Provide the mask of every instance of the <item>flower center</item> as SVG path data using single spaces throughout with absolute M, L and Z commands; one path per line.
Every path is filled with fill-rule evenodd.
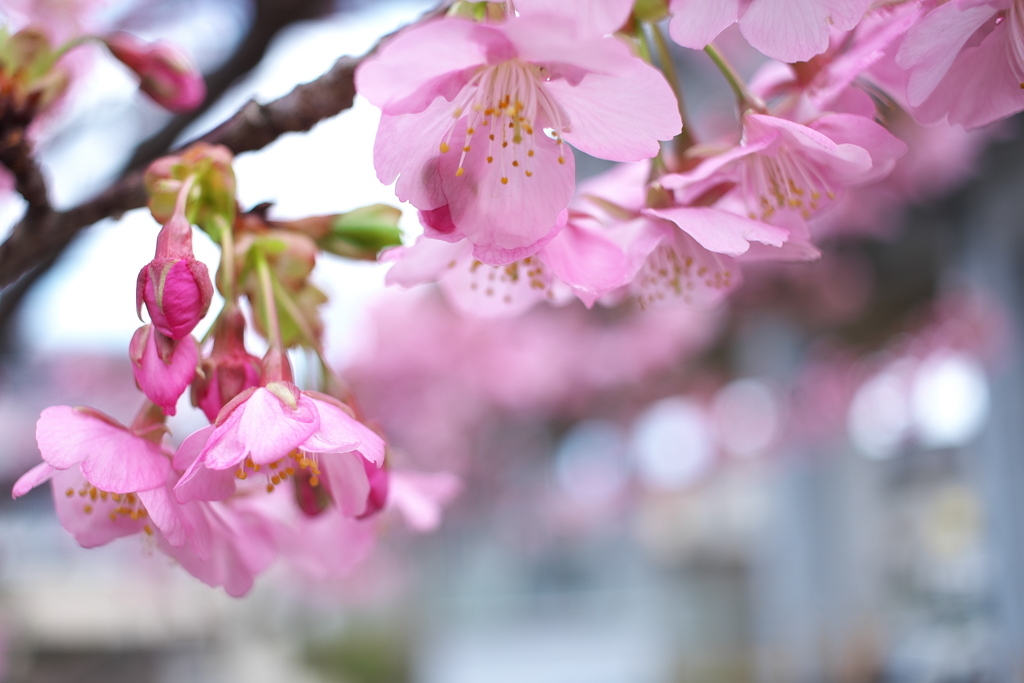
M 634 287 L 641 309 L 663 301 L 670 296 L 680 298 L 687 304 L 694 304 L 698 287 L 716 290 L 728 290 L 732 285 L 732 273 L 709 251 L 704 259 L 690 252 L 684 247 L 681 252 L 676 248 L 683 245 L 663 242 L 648 256 L 634 281 Z
M 453 118 L 460 121 L 464 116 L 468 119 L 464 143 L 456 176 L 463 176 L 465 158 L 472 150 L 474 144 L 482 144 L 478 136 L 486 135 L 486 163 L 499 164 L 502 185 L 508 185 L 510 174 L 521 172 L 528 178 L 533 176 L 536 147 L 534 136 L 537 131 L 551 136 L 558 145 L 563 145 L 562 133 L 565 129 L 560 109 L 543 87 L 545 68 L 512 59 L 495 65 L 483 67 L 474 77 L 456 100 Z M 451 140 L 455 126 L 451 126 L 439 150 L 445 154 L 451 150 Z M 565 164 L 564 154 L 559 147 L 558 163 Z
M 277 486 L 304 470 L 309 470 L 309 484 L 314 487 L 319 486 L 321 473 L 317 461 L 307 454 L 298 451 L 294 451 L 286 457 L 270 463 L 264 467 L 254 462 L 251 457 L 247 457 L 242 464 L 236 468 L 235 475 L 238 480 L 246 480 L 251 473 L 263 473 L 267 480 L 266 489 L 268 493 L 274 491 Z
M 523 287 L 543 292 L 548 299 L 554 297 L 551 287 L 551 278 L 545 270 L 542 262 L 533 255 L 503 266 L 492 266 L 473 259 L 469 266 L 469 289 L 476 293 L 481 293 L 488 297 L 496 297 L 506 304 L 511 304 Z M 457 264 L 453 260 L 447 267 L 455 268 Z
M 120 494 L 108 492 L 84 482 L 77 491 L 71 486 L 65 492 L 66 497 L 73 498 L 77 495 L 83 501 L 82 512 L 89 515 L 100 510 L 106 511 L 111 522 L 115 522 L 121 519 L 127 519 L 133 521 L 138 521 L 148 517 L 148 512 L 135 493 Z M 148 535 L 153 535 L 153 530 L 148 522 L 143 527 L 143 531 Z
M 745 158 L 741 173 L 741 183 L 745 189 L 748 214 L 751 219 L 768 220 L 779 209 L 791 209 L 799 211 L 802 217 L 806 219 L 819 208 L 823 197 L 833 201 L 836 197 L 835 188 L 823 175 L 802 157 L 782 148 L 771 154 L 753 154 Z

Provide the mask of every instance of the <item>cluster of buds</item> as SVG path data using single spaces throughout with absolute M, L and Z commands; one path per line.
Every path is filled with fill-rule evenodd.
M 249 590 L 258 574 L 280 555 L 320 577 L 348 569 L 369 548 L 376 528 L 372 518 L 387 505 L 402 506 L 400 485 L 393 494 L 384 439 L 361 419 L 339 378 L 324 364 L 321 386 L 300 389 L 295 383 L 287 351 L 295 346 L 309 348 L 322 358 L 320 307 L 327 298 L 308 281 L 319 251 L 324 248 L 356 258 L 373 259 L 380 248 L 398 243 L 397 210 L 376 205 L 341 215 L 282 221 L 267 220 L 264 207 L 243 214 L 237 211 L 231 154 L 225 148 L 198 144 L 182 154 L 155 161 L 145 176 L 153 216 L 161 223 L 154 260 L 142 268 L 137 281 L 137 310 L 147 310 L 150 321 L 136 332 L 128 348 L 137 384 L 148 399 L 129 427 L 91 408 L 62 406 L 45 409 L 36 428 L 43 462 L 17 481 L 15 497 L 46 481 L 52 481 L 60 522 L 87 548 L 136 532 L 148 537 L 199 579 L 239 596 Z M 200 342 L 192 334 L 209 312 L 215 289 L 207 267 L 195 258 L 192 247 L 193 226 L 197 226 L 221 246 L 222 257 L 216 280 L 224 304 Z M 212 424 L 186 437 L 174 450 L 165 424 L 189 386 L 192 404 L 202 410 Z M 261 360 L 248 352 L 242 298 L 247 297 L 256 330 L 270 347 Z M 434 502 L 455 492 L 450 481 L 444 486 L 432 485 Z M 412 490 L 421 507 L 424 494 Z

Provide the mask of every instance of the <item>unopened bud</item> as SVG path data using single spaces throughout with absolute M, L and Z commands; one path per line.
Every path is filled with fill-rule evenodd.
M 158 104 L 171 111 L 178 112 L 190 111 L 202 103 L 206 93 L 205 84 L 199 71 L 187 56 L 175 47 L 163 42 L 147 43 L 128 33 L 118 32 L 108 36 L 104 40 L 112 55 L 140 77 L 140 89 Z

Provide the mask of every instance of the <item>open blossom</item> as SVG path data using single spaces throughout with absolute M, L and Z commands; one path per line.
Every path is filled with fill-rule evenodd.
M 856 26 L 868 8 L 869 0 L 672 0 L 670 6 L 672 17 L 669 28 L 671 37 L 682 46 L 700 50 L 716 38 L 718 34 L 733 23 L 738 23 L 740 31 L 750 44 L 769 57 L 785 62 L 805 61 L 827 49 L 831 29 L 848 30 Z
M 932 123 L 947 118 L 950 123 L 960 124 L 966 128 L 975 128 L 1024 110 L 1024 2 L 1020 0 L 953 0 L 939 5 L 908 31 L 896 57 L 897 65 L 908 71 L 907 98 L 914 114 L 922 123 Z
M 652 157 L 659 151 L 659 140 L 672 138 L 682 128 L 676 101 L 665 79 L 616 38 L 587 35 L 574 27 L 570 19 L 529 13 L 501 24 L 479 24 L 454 18 L 431 21 L 400 33 L 360 67 L 356 75 L 358 92 L 383 110 L 374 150 L 378 178 L 387 184 L 397 180 L 396 195 L 424 211 L 446 208 L 450 217 L 449 241 L 465 238 L 474 245 L 474 258 L 493 265 L 503 265 L 532 254 L 557 225 L 557 218 L 570 202 L 575 186 L 573 157 L 565 142 L 595 156 L 624 162 Z
M 742 144 L 704 161 L 690 172 L 663 176 L 660 181 L 666 188 L 682 191 L 684 186 L 689 197 L 694 198 L 727 180 L 736 183 L 734 193 L 742 200 L 747 216 L 772 222 L 790 213 L 789 221 L 807 219 L 833 205 L 849 186 L 864 184 L 883 177 L 891 171 L 896 161 L 906 150 L 906 146 L 882 127 L 866 117 L 847 114 L 826 114 L 805 125 L 777 117 L 747 112 L 743 118 L 744 132 Z
M 368 461 L 379 468 L 384 462 L 384 445 L 381 438 L 359 422 L 329 397 L 299 390 L 288 381 L 274 381 L 266 386 L 247 390 L 223 408 L 215 425 L 188 438 L 175 458 L 194 458 L 174 490 L 179 500 L 222 500 L 235 494 L 236 482 L 246 480 L 251 476 L 264 480 L 269 493 L 289 479 L 317 488 L 323 485 L 334 504 L 347 516 L 359 516 L 366 512 L 374 489 L 362 461 Z
M 518 315 L 540 301 L 564 303 L 574 296 L 590 307 L 599 298 L 625 282 L 627 269 L 626 258 L 620 247 L 608 237 L 575 217 L 533 255 L 502 266 L 491 266 L 474 258 L 472 246 L 464 241 L 452 244 L 420 237 L 412 247 L 390 250 L 384 259 L 397 261 L 388 273 L 387 283 L 408 287 L 425 282 L 437 281 L 453 306 L 464 314 L 484 316 Z

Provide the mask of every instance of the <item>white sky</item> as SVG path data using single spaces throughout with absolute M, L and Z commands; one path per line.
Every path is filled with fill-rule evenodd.
M 88 230 L 74 245 L 53 273 L 35 289 L 24 307 L 25 329 L 33 348 L 48 352 L 65 349 L 126 350 L 133 331 L 141 324 L 135 314 L 135 281 L 139 270 L 152 258 L 158 226 L 145 209 L 127 214 L 120 222 L 106 221 Z M 235 167 L 241 204 L 246 208 L 263 201 L 275 202 L 271 215 L 284 218 L 343 211 L 377 202 L 397 205 L 392 189 L 377 182 L 372 163 L 372 145 L 379 113 L 359 98 L 354 109 L 319 125 L 309 134 L 289 134 L 262 151 L 240 156 Z M 376 3 L 366 10 L 334 20 L 301 25 L 281 35 L 262 66 L 250 79 L 234 90 L 187 135 L 199 134 L 229 115 L 252 96 L 264 102 L 287 93 L 296 83 L 312 80 L 328 69 L 341 54 L 362 54 L 381 35 L 418 17 L 424 3 Z M 62 122 L 65 133 L 51 145 L 45 161 L 56 204 L 67 206 L 102 187 L 119 158 L 109 153 L 122 126 L 113 125 L 77 140 L 72 123 Z M 326 312 L 328 357 L 343 360 L 354 346 L 351 331 L 368 299 L 382 288 L 386 267 L 374 264 L 354 264 L 330 257 L 318 263 L 316 281 L 332 299 Z M 117 67 L 97 57 L 88 82 L 75 102 L 132 124 L 131 110 L 118 102 L 135 86 Z M 199 230 L 194 238 L 195 254 L 215 271 L 219 252 Z M 403 223 L 408 239 L 420 231 L 414 212 L 405 206 Z M 16 202 L 0 205 L 0 225 L 9 225 L 17 214 Z M 144 107 L 148 104 L 134 101 L 128 107 Z

